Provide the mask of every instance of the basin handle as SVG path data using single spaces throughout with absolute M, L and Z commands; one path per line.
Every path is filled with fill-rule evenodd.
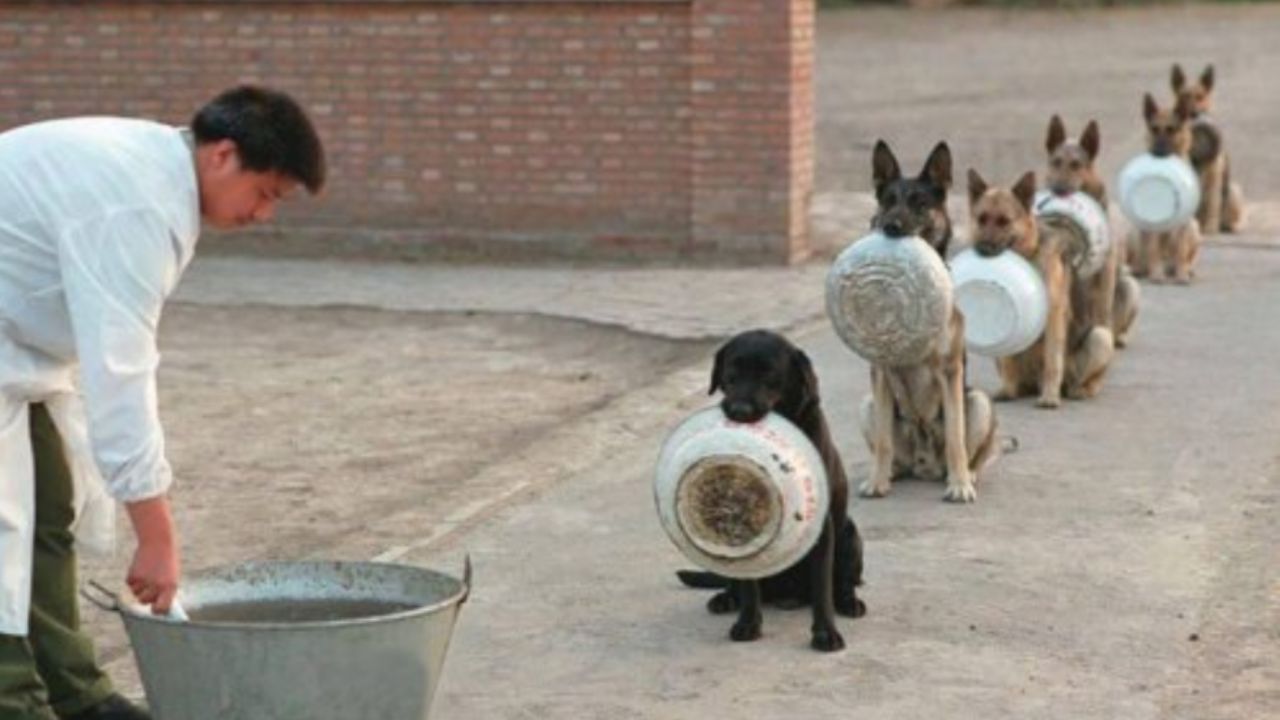
M 81 596 L 100 609 L 107 612 L 121 613 L 121 604 L 119 595 L 95 580 L 90 579 L 85 587 L 80 590 Z
M 469 597 L 472 585 L 472 578 L 473 572 L 471 559 L 469 553 L 465 557 L 464 563 L 463 592 L 463 596 L 459 601 L 459 605 L 464 604 Z

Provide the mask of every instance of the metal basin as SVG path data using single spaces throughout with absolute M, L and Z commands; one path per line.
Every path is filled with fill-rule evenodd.
M 470 589 L 469 565 L 463 580 L 417 567 L 370 563 L 314 562 L 281 562 L 237 565 L 192 576 L 181 585 L 180 598 L 191 620 L 182 622 L 152 615 L 147 608 L 116 603 L 132 642 L 151 709 L 157 720 L 351 720 L 358 717 L 385 720 L 426 720 L 459 610 Z

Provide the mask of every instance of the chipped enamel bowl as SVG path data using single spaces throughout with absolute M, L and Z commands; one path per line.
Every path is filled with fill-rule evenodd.
M 1106 211 L 1093 197 L 1083 192 L 1060 195 L 1047 191 L 1041 191 L 1034 198 L 1033 211 L 1038 218 L 1067 221 L 1073 224 L 1078 230 L 1077 234 L 1083 241 L 1082 246 L 1071 249 L 1071 263 L 1081 277 L 1092 277 L 1106 264 L 1111 248 L 1109 221 Z
M 798 427 L 773 412 L 757 423 L 743 424 L 728 419 L 717 405 L 698 411 L 679 425 L 664 443 L 655 469 L 654 498 L 662 528 L 681 552 L 700 567 L 731 578 L 758 578 L 776 574 L 796 563 L 818 542 L 830 503 L 828 479 L 819 452 Z
M 930 354 L 940 338 L 944 338 L 952 307 L 952 285 L 946 266 L 935 250 L 919 237 L 891 238 L 877 231 L 853 243 L 834 260 L 826 279 L 826 311 L 838 336 L 859 355 L 873 363 L 891 366 L 916 365 Z

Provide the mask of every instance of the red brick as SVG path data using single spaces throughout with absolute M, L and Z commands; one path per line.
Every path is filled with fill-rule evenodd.
M 183 123 L 200 103 L 231 84 L 254 81 L 282 88 L 310 108 L 328 149 L 332 182 L 318 201 L 291 204 L 280 220 L 290 233 L 326 227 L 334 232 L 383 238 L 388 232 L 408 243 L 499 248 L 517 242 L 554 252 L 638 256 L 710 253 L 734 262 L 744 258 L 797 259 L 807 248 L 807 206 L 813 183 L 813 0 L 689 0 L 687 4 L 530 2 L 500 6 L 478 3 L 272 3 L 255 1 L 86 3 L 0 1 L 0 129 L 53 116 L 118 113 Z

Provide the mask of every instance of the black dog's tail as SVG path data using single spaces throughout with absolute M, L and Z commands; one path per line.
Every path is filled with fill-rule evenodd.
M 692 588 L 703 589 L 724 589 L 728 587 L 729 583 L 728 579 L 713 572 L 681 570 L 676 573 L 680 581 L 685 585 Z

